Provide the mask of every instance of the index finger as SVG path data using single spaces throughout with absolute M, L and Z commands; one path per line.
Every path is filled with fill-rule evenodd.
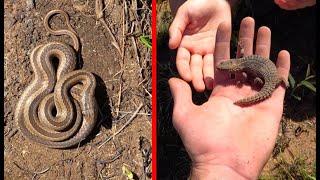
M 188 25 L 189 21 L 188 15 L 185 13 L 187 13 L 183 5 L 178 10 L 176 15 L 174 19 L 169 28 L 169 48 L 174 49 L 178 48 L 178 46 L 179 46 L 184 32 L 187 25 Z
M 218 27 L 216 37 L 215 49 L 214 54 L 214 69 L 215 73 L 214 76 L 215 76 L 214 80 L 217 82 L 223 81 L 227 79 L 228 78 L 228 74 L 224 72 L 217 70 L 217 65 L 222 61 L 224 61 L 230 59 L 230 49 L 231 29 L 231 25 L 225 22 L 222 22 Z

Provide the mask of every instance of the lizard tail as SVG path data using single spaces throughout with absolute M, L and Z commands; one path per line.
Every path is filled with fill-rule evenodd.
M 272 92 L 274 88 L 275 87 L 271 86 L 265 84 L 258 93 L 252 96 L 242 99 L 238 100 L 239 101 L 234 102 L 234 104 L 239 105 L 250 105 L 261 101 L 271 96 Z

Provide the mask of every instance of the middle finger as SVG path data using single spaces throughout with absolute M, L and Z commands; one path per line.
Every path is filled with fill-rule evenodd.
M 271 32 L 269 28 L 265 26 L 261 27 L 260 27 L 257 34 L 256 46 L 255 53 L 256 54 L 266 58 L 269 58 L 271 45 Z

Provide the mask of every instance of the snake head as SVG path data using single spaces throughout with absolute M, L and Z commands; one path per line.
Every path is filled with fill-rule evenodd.
M 240 62 L 236 60 L 229 60 L 225 61 L 222 61 L 219 65 L 218 63 L 217 69 L 221 70 L 222 71 L 234 72 L 238 72 L 242 70 Z

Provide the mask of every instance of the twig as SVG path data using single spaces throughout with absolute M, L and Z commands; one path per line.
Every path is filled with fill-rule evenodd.
M 34 172 L 34 174 L 32 178 L 32 180 L 35 179 L 37 175 L 42 174 L 46 172 L 51 168 L 49 166 L 48 168 L 43 170 L 43 171 L 38 172 Z
M 122 77 L 124 70 L 124 62 L 125 46 L 125 15 L 126 3 L 127 2 L 123 1 L 123 6 L 124 4 L 122 15 L 122 43 L 121 56 L 121 69 L 120 76 L 119 89 L 118 101 L 116 111 L 116 117 L 118 117 L 120 108 L 122 93 Z
M 123 72 L 126 68 L 122 69 L 113 75 L 113 78 L 117 76 L 119 74 Z
M 101 144 L 98 148 L 99 149 L 106 143 L 108 142 L 118 134 L 130 124 L 137 115 L 137 114 L 143 106 L 142 102 L 137 109 L 132 115 L 128 121 L 115 133 Z
M 120 55 L 122 54 L 120 50 L 120 49 L 119 45 L 110 29 L 106 23 L 104 19 L 100 18 L 102 19 L 99 19 L 101 23 L 105 26 L 109 33 L 113 41 L 111 43 L 118 51 Z
M 21 170 L 30 174 L 33 174 L 33 178 L 37 175 L 42 174 L 48 171 L 51 167 L 49 167 L 41 171 L 37 171 L 39 172 L 35 171 L 33 172 L 27 169 L 23 168 L 15 162 L 12 163 Z
M 133 114 L 134 112 L 118 111 L 120 112 L 118 113 L 125 114 Z M 137 115 L 145 115 L 149 116 L 152 114 L 148 113 L 137 113 Z
M 113 155 L 115 156 L 107 160 L 96 160 L 98 163 L 103 164 L 108 164 L 114 162 L 116 160 L 122 155 L 123 149 L 119 149 L 121 150 L 117 150 L 115 155 Z
M 99 20 L 104 26 L 107 30 L 112 39 L 112 40 L 111 44 L 116 48 L 121 56 L 122 56 L 122 54 L 120 48 L 120 47 L 113 34 L 111 30 L 107 24 L 103 17 L 104 7 L 103 9 L 103 4 L 102 0 L 96 0 L 95 3 L 95 12 L 97 20 Z
M 127 5 L 125 0 L 123 0 L 123 6 L 124 4 L 122 15 L 122 55 L 121 53 L 122 57 L 122 66 L 124 65 L 124 61 L 125 41 L 126 37 L 125 34 L 127 27 L 126 29 L 127 25 L 126 20 L 126 15 Z
M 145 4 L 147 3 L 142 0 L 139 1 L 145 6 L 144 8 L 148 9 L 150 12 L 151 10 L 147 4 Z
M 122 80 L 121 80 L 119 83 L 119 90 L 118 99 L 116 111 L 116 117 L 118 117 L 120 108 L 122 93 Z M 120 78 L 123 79 L 122 78 L 123 71 L 121 71 Z
M 146 90 L 147 89 L 143 86 L 142 86 L 145 91 L 150 97 L 151 99 L 152 97 L 152 96 L 150 92 Z
M 12 163 L 21 170 L 28 173 L 32 174 L 33 173 L 29 170 L 25 169 L 20 166 L 15 162 Z
M 7 135 L 8 140 L 9 139 L 15 135 L 18 131 L 18 129 L 16 128 L 12 129 L 11 130 Z
M 116 124 L 118 122 L 127 116 L 129 114 L 125 114 L 121 116 L 114 121 Z
M 122 67 L 124 66 L 122 64 L 121 66 L 121 70 L 114 75 L 113 77 L 114 77 L 119 74 L 120 74 L 119 83 L 119 89 L 118 100 L 116 108 L 116 117 L 118 117 L 120 108 L 122 93 L 122 77 L 124 70 Z
M 50 171 L 50 167 L 47 168 L 41 171 L 37 172 L 33 172 L 33 173 L 38 175 L 41 174 L 42 174 L 48 171 L 49 169 Z
M 139 57 L 137 47 L 135 40 L 134 36 L 133 38 L 132 36 L 131 38 L 134 48 L 134 50 L 136 57 L 138 65 L 140 68 L 140 73 L 141 71 L 140 58 Z
M 121 53 L 119 48 L 119 51 L 121 55 L 121 64 L 120 77 L 121 81 L 119 83 L 119 88 L 118 101 L 116 109 L 116 115 L 118 118 L 120 108 L 122 93 L 122 77 L 124 70 L 124 57 L 125 37 L 125 10 L 127 6 L 125 1 L 123 1 L 123 6 L 124 4 L 122 15 L 122 46 L 121 51 Z
M 137 86 L 139 86 L 146 81 L 148 80 L 146 78 L 144 79 L 140 82 L 139 82 Z

